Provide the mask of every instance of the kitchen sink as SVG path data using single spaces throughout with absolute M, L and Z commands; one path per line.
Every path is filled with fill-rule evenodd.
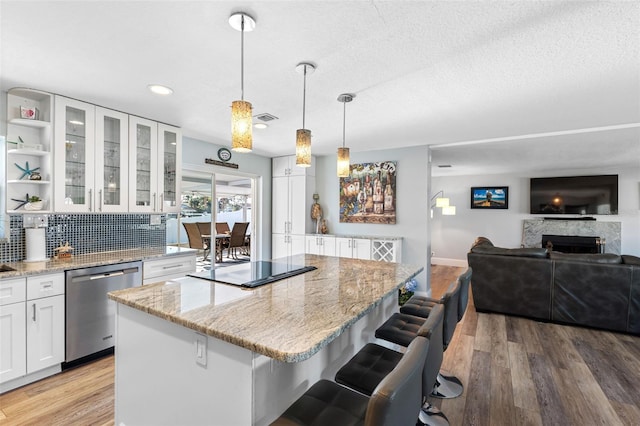
M 9 272 L 17 270 L 13 268 L 4 264 L 0 265 L 0 272 Z

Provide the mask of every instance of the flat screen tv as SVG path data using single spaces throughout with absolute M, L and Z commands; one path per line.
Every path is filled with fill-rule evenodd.
M 530 213 L 535 214 L 545 214 L 618 215 L 618 175 L 595 175 L 590 176 L 555 177 L 547 178 L 530 178 Z

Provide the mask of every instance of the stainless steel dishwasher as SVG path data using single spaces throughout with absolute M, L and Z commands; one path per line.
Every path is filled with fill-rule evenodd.
M 142 285 L 142 262 L 138 261 L 83 269 L 70 270 L 66 272 L 66 350 L 65 361 L 68 363 L 110 348 L 114 346 L 115 315 L 116 303 L 108 299 L 107 292 Z

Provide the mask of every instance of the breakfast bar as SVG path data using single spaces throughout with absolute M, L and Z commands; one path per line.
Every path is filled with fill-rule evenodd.
M 364 344 L 374 339 L 375 329 L 397 309 L 397 289 L 422 271 L 421 266 L 304 254 L 275 261 L 317 267 L 311 271 L 254 288 L 230 285 L 194 277 L 187 277 L 110 293 L 109 297 L 117 303 L 115 358 L 116 362 L 116 401 L 115 425 L 155 424 L 264 425 L 272 421 L 312 384 L 321 378 L 332 379 L 336 371 Z

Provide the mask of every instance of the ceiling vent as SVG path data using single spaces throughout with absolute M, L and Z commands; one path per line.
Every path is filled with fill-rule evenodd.
M 268 113 L 260 113 L 262 114 L 255 115 L 255 118 L 264 122 L 268 122 L 279 119 L 275 116 Z

